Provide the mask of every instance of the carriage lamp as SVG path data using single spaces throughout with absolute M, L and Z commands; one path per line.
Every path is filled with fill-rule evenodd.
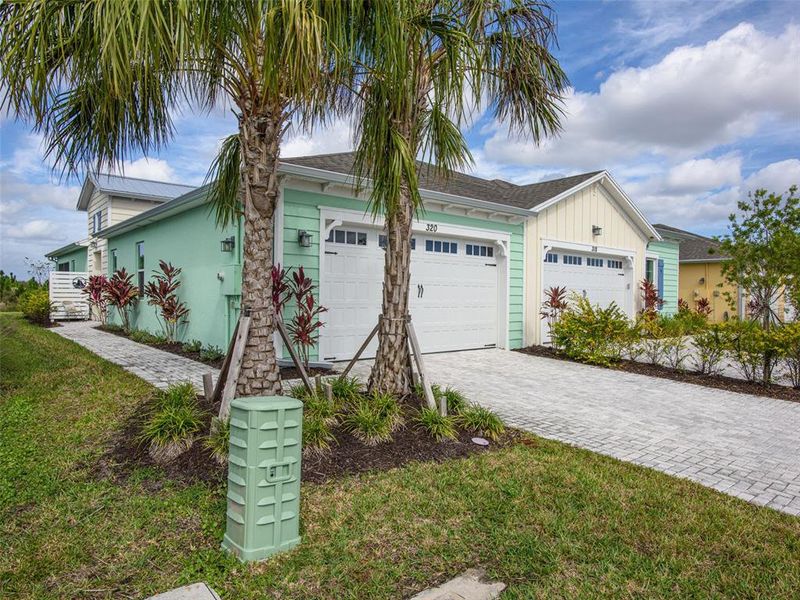
M 602 234 L 602 227 L 597 225 L 593 225 L 592 228 L 592 235 L 594 236 L 598 236 Z
M 311 234 L 304 230 L 298 230 L 298 244 L 302 247 L 306 247 L 306 248 L 311 246 L 311 241 L 312 237 Z
M 221 240 L 221 252 L 233 252 L 235 245 L 235 238 L 236 237 L 232 236 Z

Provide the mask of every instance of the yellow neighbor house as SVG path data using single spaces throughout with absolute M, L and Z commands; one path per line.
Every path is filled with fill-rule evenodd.
M 710 238 L 661 224 L 653 225 L 663 238 L 679 241 L 679 297 L 687 302 L 690 308 L 695 309 L 698 301 L 702 298 L 709 299 L 711 309 L 710 320 L 714 322 L 723 322 L 733 317 L 742 316 L 742 295 L 736 287 L 725 282 L 721 270 L 721 265 L 726 257 L 709 253 L 719 245 Z

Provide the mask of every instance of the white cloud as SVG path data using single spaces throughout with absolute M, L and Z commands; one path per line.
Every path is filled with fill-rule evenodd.
M 689 160 L 672 167 L 667 174 L 665 184 L 668 189 L 679 192 L 700 192 L 736 184 L 741 180 L 741 169 L 742 159 L 738 156 L 726 156 L 719 159 L 706 158 Z
M 44 241 L 57 241 L 63 239 L 63 233 L 61 224 L 47 219 L 35 219 L 6 228 L 6 235 L 12 238 L 26 240 L 33 243 Z
M 773 163 L 760 170 L 755 172 L 746 178 L 742 186 L 743 190 L 746 192 L 754 191 L 762 188 L 774 193 L 779 194 L 786 192 L 790 186 L 795 185 L 800 186 L 800 159 L 790 159 Z
M 584 169 L 597 168 L 644 154 L 683 158 L 753 135 L 768 118 L 795 124 L 800 113 L 800 86 L 790 83 L 800 80 L 800 28 L 789 24 L 780 35 L 770 36 L 745 23 L 701 46 L 677 47 L 654 65 L 643 68 L 627 68 L 613 73 L 601 86 L 597 93 L 572 92 L 567 99 L 563 134 L 558 138 L 546 140 L 538 147 L 528 140 L 509 139 L 506 127 L 494 124 L 494 132 L 485 144 L 484 150 L 498 161 L 524 165 L 556 165 Z
M 348 119 L 337 119 L 324 127 L 318 128 L 310 134 L 289 131 L 281 148 L 281 156 L 290 157 L 318 154 L 345 152 L 353 150 L 353 122 Z
M 130 177 L 169 182 L 176 182 L 174 169 L 170 166 L 166 160 L 154 158 L 142 157 L 133 161 L 126 161 L 119 167 L 112 169 L 112 172 L 118 173 Z
M 46 206 L 61 210 L 74 210 L 80 187 L 74 186 L 60 185 L 56 183 L 42 183 L 28 182 L 15 175 L 3 172 L 0 176 L 0 205 L 19 204 L 25 206 Z

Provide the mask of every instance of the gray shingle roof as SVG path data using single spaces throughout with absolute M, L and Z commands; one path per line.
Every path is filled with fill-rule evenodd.
M 518 185 L 498 179 L 488 180 L 455 171 L 447 178 L 440 176 L 427 164 L 419 163 L 420 188 L 454 195 L 527 209 L 535 207 L 602 172 L 598 171 L 532 184 Z M 354 152 L 283 158 L 281 162 L 349 175 L 353 172 Z
M 719 248 L 719 244 L 711 238 L 662 224 L 656 224 L 652 226 L 664 237 L 667 238 L 676 239 L 679 243 L 679 261 L 705 261 L 714 262 L 724 260 L 727 256 L 719 254 L 717 250 L 714 254 L 710 254 L 710 250 Z

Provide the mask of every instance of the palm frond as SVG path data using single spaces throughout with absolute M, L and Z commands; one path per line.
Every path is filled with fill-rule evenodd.
M 238 135 L 230 135 L 223 140 L 218 153 L 211 165 L 206 176 L 205 182 L 210 184 L 208 195 L 210 207 L 210 211 L 214 213 L 217 226 L 223 228 L 236 222 L 242 211 L 242 205 L 239 195 L 241 176 L 241 143 Z

